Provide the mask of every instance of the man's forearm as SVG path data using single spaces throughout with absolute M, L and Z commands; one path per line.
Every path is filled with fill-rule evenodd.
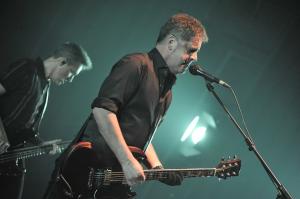
M 121 164 L 123 164 L 130 160 L 130 159 L 134 158 L 127 145 L 124 138 L 120 128 L 119 123 L 115 114 L 104 109 L 100 108 L 94 108 L 93 110 L 93 114 L 98 125 L 99 130 L 102 135 L 109 146 L 114 153 Z
M 114 153 L 118 160 L 121 165 L 125 175 L 126 180 L 129 185 L 133 185 L 141 182 L 145 180 L 145 177 L 143 169 L 139 162 L 136 160 L 129 149 L 128 145 L 127 145 L 120 128 L 119 123 L 115 114 L 104 109 L 100 108 L 93 108 L 93 114 L 97 123 L 100 132 L 104 138 L 106 142 Z
M 6 132 L 4 128 L 3 121 L 2 123 L 2 119 L 0 116 L 0 154 L 1 154 L 7 151 L 7 149 L 10 145 L 8 140 Z M 0 96 L 4 94 L 5 92 L 6 94 L 6 90 L 0 82 Z
M 7 149 L 10 145 L 8 140 L 6 132 L 4 128 L 4 125 L 3 125 L 1 117 L 0 118 L 0 154 L 1 154 L 7 151 Z
M 147 147 L 146 154 L 147 160 L 151 169 L 152 168 L 159 166 L 162 166 L 162 164 L 159 159 L 157 155 L 153 145 L 151 144 L 149 144 L 148 149 Z
M 0 82 L 0 96 L 4 94 L 5 92 L 6 94 L 6 90 Z

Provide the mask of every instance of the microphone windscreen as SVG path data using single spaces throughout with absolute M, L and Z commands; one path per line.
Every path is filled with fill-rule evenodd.
M 199 65 L 193 64 L 194 65 L 190 65 L 189 70 L 190 73 L 194 75 L 199 75 L 199 72 L 201 69 Z

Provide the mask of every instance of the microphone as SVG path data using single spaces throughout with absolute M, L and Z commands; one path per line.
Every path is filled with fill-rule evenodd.
M 230 88 L 230 85 L 225 82 L 226 81 L 221 80 L 206 72 L 202 69 L 200 65 L 195 64 L 191 64 L 189 68 L 189 72 L 193 75 L 198 75 L 203 77 L 208 81 L 210 82 L 219 84 L 225 87 Z

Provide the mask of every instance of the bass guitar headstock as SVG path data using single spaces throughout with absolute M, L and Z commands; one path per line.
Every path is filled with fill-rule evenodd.
M 232 159 L 225 160 L 223 157 L 220 162 L 216 167 L 216 176 L 221 179 L 225 179 L 229 177 L 236 176 L 238 176 L 240 171 L 241 165 L 241 160 L 234 156 L 234 158 Z

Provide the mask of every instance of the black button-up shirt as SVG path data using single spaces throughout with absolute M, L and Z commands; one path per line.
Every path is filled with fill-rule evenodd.
M 0 82 L 6 90 L 6 93 L 0 96 L 0 114 L 11 146 L 18 144 L 27 139 L 37 134 L 39 124 L 46 106 L 49 84 L 46 78 L 42 59 L 39 58 L 35 60 L 27 59 L 21 59 L 15 62 L 0 72 Z
M 148 54 L 132 54 L 124 57 L 114 65 L 110 73 L 103 83 L 101 87 L 98 95 L 92 103 L 92 108 L 97 107 L 105 109 L 115 113 L 117 117 L 124 137 L 128 145 L 134 146 L 145 149 L 149 140 L 151 140 L 156 128 L 165 114 L 171 102 L 172 97 L 171 88 L 176 81 L 176 77 L 169 70 L 163 58 L 157 49 L 152 49 Z M 103 148 L 103 139 L 98 131 L 96 123 L 92 116 L 89 121 L 82 140 L 86 140 L 90 141 L 99 147 Z

